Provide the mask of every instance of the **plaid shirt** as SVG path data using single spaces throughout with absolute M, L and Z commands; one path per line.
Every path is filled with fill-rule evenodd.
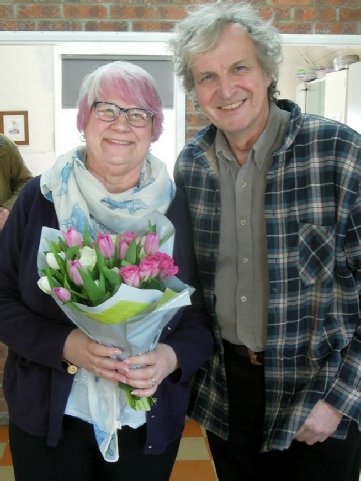
M 361 136 L 349 128 L 337 122 L 312 115 L 301 114 L 299 107 L 288 100 L 277 101 L 278 107 L 291 111 L 290 126 L 282 146 L 273 155 L 273 163 L 267 175 L 267 186 L 265 196 L 265 210 L 270 281 L 270 296 L 265 357 L 266 405 L 263 450 L 286 449 L 318 400 L 323 400 L 345 414 L 334 436 L 344 439 L 351 419 L 360 422 L 361 400 L 361 337 L 359 296 L 361 291 L 361 201 L 360 191 L 361 169 Z M 181 152 L 175 166 L 174 177 L 177 185 L 187 192 L 193 224 L 195 246 L 202 287 L 208 310 L 212 317 L 217 346 L 214 356 L 195 376 L 189 416 L 220 437 L 228 438 L 228 402 L 221 332 L 215 313 L 214 288 L 219 239 L 221 202 L 219 182 L 214 147 L 216 128 L 212 125 L 197 134 Z

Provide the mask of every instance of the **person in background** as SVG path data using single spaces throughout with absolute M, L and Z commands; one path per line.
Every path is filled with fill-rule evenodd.
M 32 174 L 27 167 L 22 157 L 16 144 L 3 134 L 0 134 L 0 231 L 2 230 L 12 208 L 21 190 L 28 180 L 32 179 Z
M 97 233 L 115 234 L 123 232 L 138 219 L 155 210 L 165 215 L 175 226 L 173 259 L 179 270 L 178 277 L 186 284 L 196 287 L 197 283 L 188 207 L 184 193 L 176 188 L 167 171 L 166 164 L 149 153 L 151 143 L 161 136 L 163 119 L 162 104 L 153 79 L 145 70 L 131 63 L 118 61 L 102 66 L 84 79 L 79 96 L 77 124 L 85 139 L 85 144 L 58 158 L 54 166 L 42 175 L 31 180 L 22 191 L 3 232 L 0 244 L 0 338 L 8 347 L 8 357 L 5 365 L 3 388 L 9 411 L 9 439 L 16 481 L 54 480 L 65 481 L 168 481 L 177 455 L 190 395 L 190 385 L 193 374 L 212 355 L 214 340 L 199 289 L 192 296 L 192 305 L 180 309 L 163 331 L 159 342 L 153 351 L 127 358 L 126 362 L 119 360 L 119 350 L 93 341 L 71 322 L 52 298 L 38 287 L 37 255 L 42 227 L 46 226 L 61 230 L 88 225 Z M 115 413 L 119 451 L 119 459 L 109 463 L 100 451 L 86 403 L 76 393 L 87 390 L 85 371 L 89 375 L 114 383 L 126 383 L 134 388 L 133 393 L 141 397 L 155 396 L 157 402 L 148 412 L 132 410 L 126 403 L 124 390 L 118 388 L 120 411 Z M 105 398 L 98 400 L 106 410 L 108 404 Z
M 280 481 L 358 481 L 361 407 L 361 337 L 360 314 L 361 274 L 361 136 L 352 129 L 336 121 L 301 113 L 299 106 L 288 100 L 277 100 L 277 84 L 281 59 L 281 45 L 277 30 L 248 3 L 217 2 L 198 6 L 177 24 L 169 45 L 174 55 L 175 69 L 187 92 L 192 94 L 210 123 L 186 144 L 175 163 L 174 178 L 177 186 L 186 192 L 190 208 L 198 269 L 207 308 L 213 320 L 216 348 L 214 356 L 195 376 L 189 416 L 206 427 L 219 481 L 263 481 L 271 476 Z

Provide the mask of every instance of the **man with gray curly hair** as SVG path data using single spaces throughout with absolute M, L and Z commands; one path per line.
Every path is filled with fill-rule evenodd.
M 187 143 L 177 159 L 173 175 L 177 185 L 186 192 L 190 208 L 198 267 L 204 298 L 213 321 L 216 349 L 212 358 L 195 376 L 189 416 L 206 428 L 219 481 L 263 481 L 273 475 L 280 481 L 359 481 L 361 398 L 360 394 L 361 376 L 360 364 L 361 344 L 360 310 L 361 278 L 361 137 L 357 132 L 338 122 L 314 115 L 302 114 L 298 105 L 288 100 L 278 100 L 277 85 L 281 60 L 281 44 L 277 30 L 259 15 L 249 3 L 216 3 L 196 6 L 186 18 L 178 23 L 169 44 L 174 56 L 175 71 L 211 124 Z

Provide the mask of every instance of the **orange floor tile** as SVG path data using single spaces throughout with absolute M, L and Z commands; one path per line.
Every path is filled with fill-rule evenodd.
M 171 476 L 170 481 L 217 481 L 207 441 L 203 429 L 197 424 L 191 420 L 187 420 L 182 438 L 178 456 Z M 0 481 L 14 481 L 11 456 L 8 441 L 8 427 L 5 425 L 0 425 Z

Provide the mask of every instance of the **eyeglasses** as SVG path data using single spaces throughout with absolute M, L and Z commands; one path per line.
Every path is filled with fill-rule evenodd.
M 107 102 L 94 102 L 92 106 L 94 110 L 96 117 L 101 120 L 107 122 L 113 122 L 118 119 L 120 115 L 124 112 L 127 123 L 132 126 L 141 128 L 147 126 L 149 122 L 153 117 L 153 113 L 145 109 L 137 108 L 131 108 L 127 109 L 119 107 L 115 104 Z

